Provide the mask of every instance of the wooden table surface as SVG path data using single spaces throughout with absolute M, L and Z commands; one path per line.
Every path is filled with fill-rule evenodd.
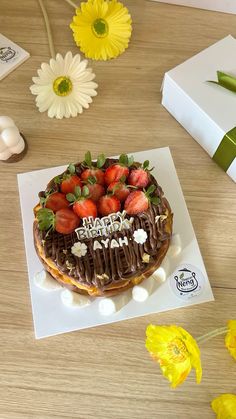
M 1 0 L 0 24 L 1 32 L 30 52 L 31 58 L 0 82 L 0 114 L 12 117 L 27 139 L 29 146 L 28 152 L 22 161 L 12 164 L 0 163 L 0 189 L 1 195 L 0 218 L 0 276 L 1 280 L 0 335 L 0 419 L 92 418 L 97 419 L 201 418 L 208 419 L 215 417 L 210 407 L 210 401 L 219 394 L 236 392 L 236 373 L 235 363 L 226 350 L 221 336 L 202 345 L 203 381 L 197 386 L 193 372 L 183 385 L 175 390 L 170 389 L 168 383 L 162 376 L 158 365 L 152 361 L 145 348 L 145 329 L 148 324 L 178 324 L 196 336 L 226 324 L 227 319 L 236 318 L 236 185 L 209 157 L 204 151 L 166 111 L 161 105 L 160 87 L 164 72 L 229 34 L 236 36 L 236 16 L 139 0 L 125 0 L 133 18 L 133 34 L 129 49 L 117 59 L 109 62 L 92 62 L 99 86 L 99 92 L 90 109 L 78 117 L 67 120 L 52 120 L 37 111 L 34 99 L 29 90 L 31 80 L 42 62 L 50 58 L 43 18 L 36 0 L 9 1 Z M 85 330 L 36 341 L 34 337 L 24 244 L 16 175 L 18 173 L 65 164 L 81 159 L 89 148 L 96 156 L 100 151 L 109 155 L 155 148 L 164 146 L 170 147 L 215 297 L 215 302 Z M 77 53 L 69 26 L 74 9 L 63 1 L 45 0 L 52 27 L 56 50 L 64 54 L 67 50 Z

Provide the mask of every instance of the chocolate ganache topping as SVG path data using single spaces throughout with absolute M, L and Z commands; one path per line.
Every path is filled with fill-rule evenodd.
M 77 283 L 87 287 L 94 286 L 102 291 L 104 291 L 113 285 L 118 287 L 122 282 L 133 279 L 138 275 L 143 274 L 149 269 L 156 264 L 164 244 L 167 251 L 171 234 L 172 224 L 172 216 L 170 206 L 161 189 L 154 177 L 150 175 L 152 184 L 156 186 L 154 195 L 160 199 L 157 205 L 150 203 L 149 208 L 145 211 L 133 216 L 125 214 L 125 219 L 130 221 L 129 228 L 122 229 L 121 231 L 113 231 L 109 235 L 92 238 L 87 237 L 79 240 L 75 230 L 72 234 L 61 234 L 55 231 L 41 231 L 36 224 L 35 232 L 36 237 L 42 245 L 46 258 L 50 258 L 62 274 L 65 274 L 73 280 L 73 283 Z M 71 250 L 74 245 L 80 241 L 86 245 L 86 254 L 81 257 L 76 256 Z M 58 184 L 52 179 L 45 191 L 38 194 L 43 198 L 48 191 L 59 191 Z M 146 232 L 146 241 L 137 242 L 134 238 L 136 230 L 141 230 Z M 75 165 L 77 174 L 80 175 L 83 169 L 83 162 Z M 118 161 L 114 159 L 106 159 L 105 168 Z M 119 245 L 111 246 L 113 240 Z M 98 243 L 95 249 L 94 247 L 95 239 Z M 171 218 L 171 222 L 168 225 L 168 218 Z M 137 167 L 136 162 L 133 167 Z

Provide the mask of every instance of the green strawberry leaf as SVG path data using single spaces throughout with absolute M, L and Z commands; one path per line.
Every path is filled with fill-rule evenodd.
M 100 154 L 97 158 L 97 166 L 98 168 L 102 168 L 105 163 L 106 159 L 105 155 L 104 154 Z
M 132 165 L 134 162 L 134 158 L 135 157 L 132 156 L 128 157 L 128 167 L 132 166 Z
M 145 160 L 147 161 L 144 161 L 143 165 L 143 169 L 145 170 L 148 169 L 150 162 L 149 164 L 149 160 Z
M 146 192 L 147 195 L 149 196 L 150 195 L 155 191 L 156 187 L 156 186 L 152 184 L 152 185 L 149 186 Z
M 80 197 L 81 197 L 82 192 L 81 191 L 81 187 L 80 186 L 76 186 L 74 190 L 75 199 L 79 198 Z
M 121 154 L 119 158 L 119 163 L 124 166 L 128 166 L 128 156 L 125 154 Z
M 119 180 L 119 182 L 124 183 L 125 183 L 126 179 L 126 176 L 124 175 L 123 174 Z
M 61 182 L 61 178 L 59 175 L 55 177 L 54 178 L 53 180 L 55 184 L 60 184 Z
M 160 199 L 159 198 L 155 196 L 156 197 L 151 197 L 150 199 L 151 203 L 155 204 L 153 205 L 158 205 L 160 203 Z
M 69 192 L 66 196 L 66 198 L 70 203 L 71 201 L 71 203 L 76 201 L 76 196 L 74 194 L 70 193 Z
M 94 176 L 89 176 L 87 180 L 88 183 L 92 185 L 97 183 L 97 178 Z
M 180 275 L 180 279 L 182 279 L 184 277 L 184 273 L 182 272 Z
M 92 159 L 90 151 L 87 151 L 85 155 L 85 162 L 89 168 L 90 167 L 92 166 Z
M 54 228 L 55 224 L 55 216 L 52 210 L 45 208 L 40 208 L 36 215 L 37 221 L 38 219 L 39 228 L 41 231 L 48 230 L 51 228 L 55 229 Z
M 89 190 L 89 188 L 85 185 L 84 187 L 83 185 L 82 192 L 82 196 L 84 197 L 88 197 L 90 193 Z
M 74 175 L 75 173 L 75 165 L 71 163 L 70 163 L 67 169 L 71 175 Z

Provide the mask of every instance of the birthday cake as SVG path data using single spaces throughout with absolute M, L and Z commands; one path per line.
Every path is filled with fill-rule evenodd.
M 158 269 L 169 247 L 172 231 L 172 221 L 173 215 L 169 204 L 156 180 L 152 175 L 148 160 L 142 164 L 134 161 L 133 157 L 122 154 L 119 159 L 110 159 L 101 154 L 96 161 L 92 161 L 91 155 L 88 151 L 83 162 L 69 165 L 65 171 L 51 180 L 44 191 L 39 192 L 40 201 L 34 209 L 35 218 L 33 230 L 35 247 L 38 255 L 47 271 L 62 285 L 76 292 L 92 296 L 113 296 L 140 283 Z

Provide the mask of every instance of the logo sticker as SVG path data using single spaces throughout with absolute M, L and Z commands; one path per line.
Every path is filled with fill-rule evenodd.
M 16 56 L 16 52 L 13 48 L 9 47 L 1 47 L 0 50 L 0 61 L 5 62 L 7 62 L 11 60 Z
M 170 286 L 175 295 L 180 298 L 184 300 L 188 300 L 197 296 L 201 293 L 204 287 L 205 278 L 199 269 L 192 265 L 186 264 L 178 267 L 178 269 L 170 276 L 169 281 Z

